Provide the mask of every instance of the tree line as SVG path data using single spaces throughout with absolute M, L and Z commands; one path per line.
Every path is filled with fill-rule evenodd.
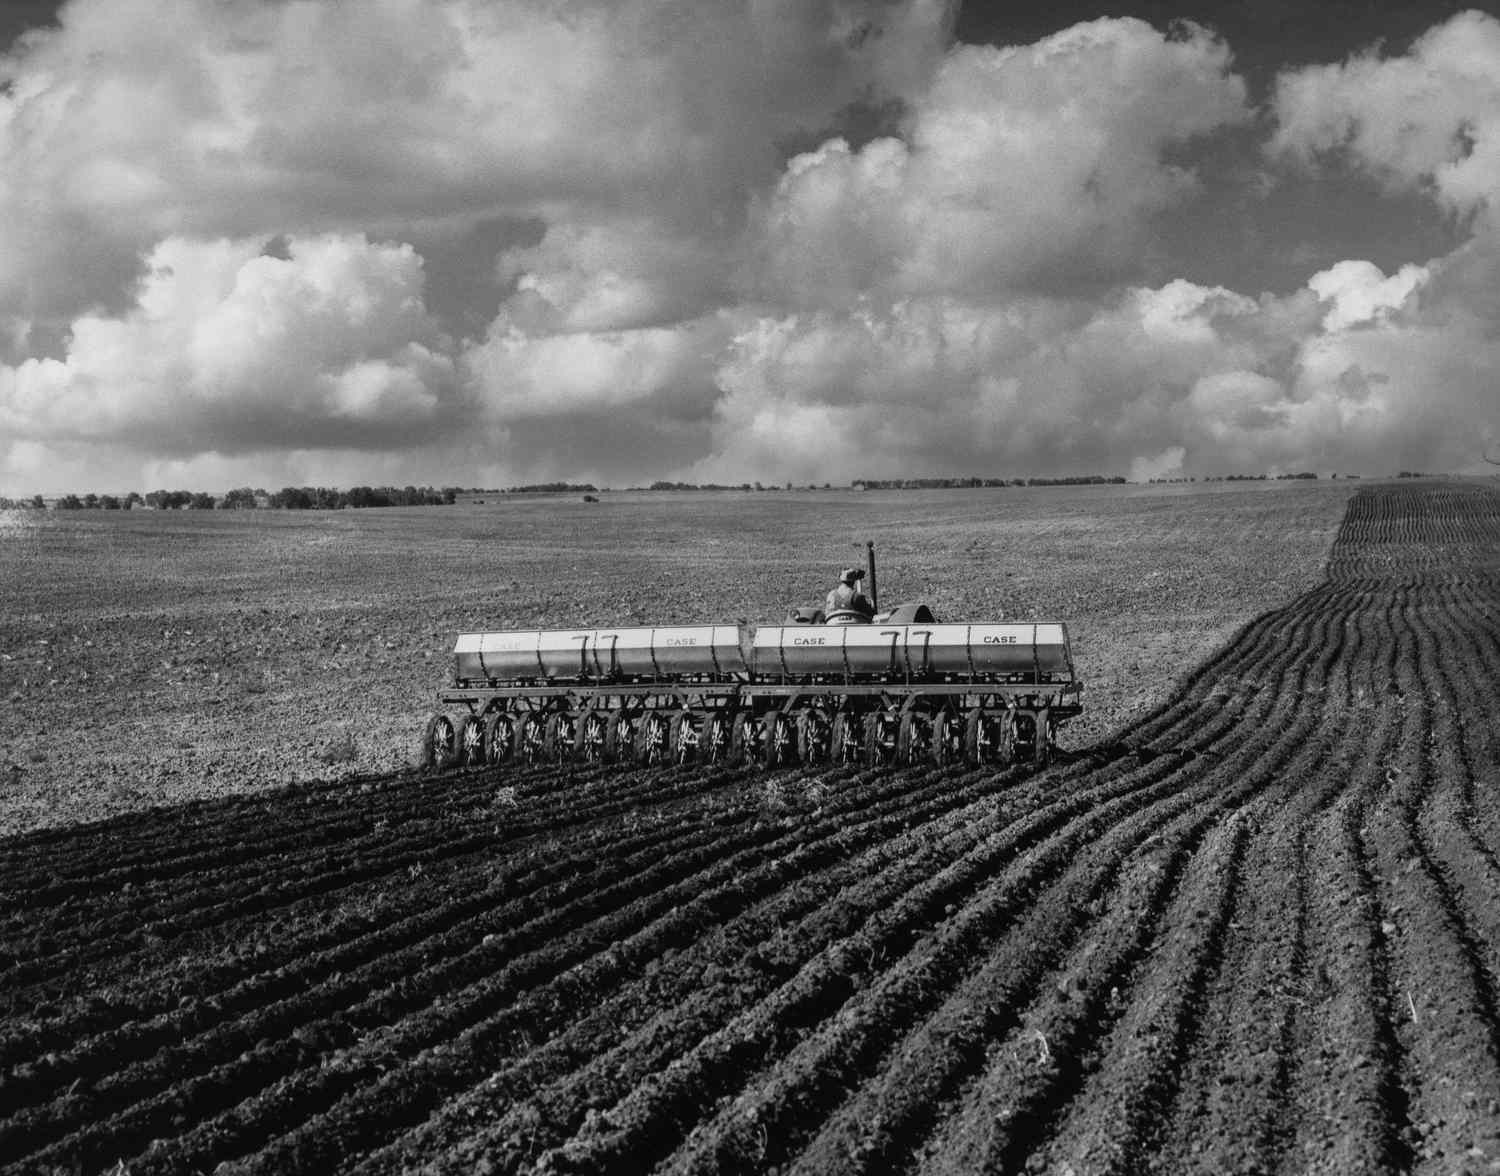
M 184 490 L 154 490 L 143 495 L 134 491 L 122 496 L 90 493 L 81 496 L 71 493 L 60 496 L 52 503 L 55 510 L 127 510 L 139 508 L 158 510 L 264 509 L 321 510 L 356 509 L 395 506 L 452 505 L 456 500 L 460 488 L 358 486 L 347 489 L 308 486 L 304 487 L 285 487 L 273 493 L 258 488 L 244 487 L 233 489 L 221 496 Z M 46 502 L 41 494 L 19 499 L 0 497 L 0 509 L 45 509 Z
M 862 487 L 868 490 L 951 488 L 971 488 L 1125 484 L 1127 479 L 1121 476 L 1091 475 L 1019 478 L 989 477 L 946 477 L 891 479 L 856 478 L 852 484 L 856 488 Z

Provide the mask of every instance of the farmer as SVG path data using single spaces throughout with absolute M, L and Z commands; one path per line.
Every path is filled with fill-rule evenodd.
M 864 577 L 863 568 L 847 568 L 842 571 L 839 583 L 827 594 L 825 612 L 830 613 L 837 611 L 853 611 L 859 613 L 868 619 L 874 616 L 874 608 L 869 598 L 860 591 L 859 583 Z

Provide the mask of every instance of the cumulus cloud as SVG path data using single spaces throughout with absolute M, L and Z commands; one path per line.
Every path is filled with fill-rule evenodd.
M 1183 463 L 1187 452 L 1183 446 L 1176 445 L 1168 447 L 1159 454 L 1134 458 L 1131 463 L 1128 479 L 1135 482 L 1147 482 L 1157 479 L 1175 478 L 1183 474 Z
M 422 304 L 422 262 L 409 247 L 374 244 L 363 237 L 329 236 L 289 239 L 286 258 L 263 254 L 261 241 L 166 239 L 151 252 L 131 310 L 121 316 L 83 315 L 73 321 L 65 355 L 0 367 L 0 428 L 15 438 L 46 442 L 112 442 L 166 454 L 220 453 L 308 445 L 395 447 L 446 428 L 457 391 L 454 363 Z
M 1165 32 L 1133 19 L 1091 21 L 1022 47 L 949 44 L 953 6 L 945 0 L 507 0 L 380 0 L 359 6 L 310 0 L 71 0 L 56 31 L 35 34 L 0 62 L 0 476 L 12 484 L 85 490 L 78 473 L 145 482 L 650 480 L 839 481 L 858 476 L 1128 472 L 1140 477 L 1304 469 L 1452 468 L 1494 423 L 1500 248 L 1489 199 L 1500 177 L 1500 20 L 1468 13 L 1435 28 L 1399 58 L 1372 54 L 1282 75 L 1272 98 L 1271 165 L 1367 172 L 1393 191 L 1429 193 L 1472 237 L 1448 257 L 1348 258 L 1265 294 L 1172 258 L 1164 219 L 1192 202 L 1225 198 L 1212 150 L 1250 141 L 1255 125 L 1229 46 L 1192 24 Z
M 846 301 L 877 288 L 896 294 L 963 293 L 1052 286 L 1067 278 L 1093 282 L 1138 266 L 1147 219 L 1195 190 L 1192 170 L 1167 158 L 1171 148 L 1247 118 L 1244 83 L 1231 71 L 1228 48 L 1192 24 L 1172 38 L 1135 19 L 1084 23 L 1027 47 L 956 46 L 939 68 L 930 87 L 912 102 L 901 137 L 877 139 L 857 151 L 839 138 L 791 161 L 763 213 L 765 224 L 764 282 L 769 293 L 813 305 Z
M 853 104 L 898 102 L 925 85 L 950 36 L 953 0 L 569 0 L 568 4 L 477 0 L 384 0 L 351 6 L 314 0 L 70 0 L 55 30 L 33 32 L 0 61 L 0 336 L 5 423 L 24 437 L 118 436 L 144 445 L 159 421 L 162 452 L 311 442 L 323 452 L 375 450 L 402 431 L 413 445 L 438 430 L 456 370 L 481 401 L 556 403 L 555 396 L 490 388 L 488 373 L 571 372 L 563 398 L 582 404 L 586 370 L 617 358 L 628 370 L 597 382 L 633 397 L 654 371 L 677 371 L 673 339 L 700 345 L 703 321 L 723 303 L 751 192 L 773 182 L 789 141 L 825 133 Z M 312 281 L 307 242 L 325 237 L 432 246 L 428 300 L 449 330 L 478 336 L 473 356 L 402 314 L 314 325 L 289 282 Z M 191 302 L 190 283 L 203 285 L 217 321 L 193 317 L 212 354 L 149 304 L 166 297 Z M 304 243 L 296 278 L 246 252 L 282 234 Z M 446 246 L 450 241 L 492 250 L 479 269 Z M 302 380 L 289 369 L 305 359 L 317 376 Z M 547 460 L 534 440 L 518 460 Z M 380 274 L 348 274 L 350 282 L 380 284 Z M 282 351 L 250 362 L 249 351 L 279 346 Z M 707 385 L 690 383 L 706 412 Z M 503 298 L 502 320 L 484 328 Z
M 577 333 L 532 335 L 499 322 L 489 338 L 465 352 L 467 373 L 488 417 L 502 424 L 524 419 L 574 417 L 585 414 L 654 413 L 661 419 L 700 416 L 708 411 L 713 356 L 723 344 L 725 327 L 713 317 L 669 327 Z
M 1429 270 L 1410 263 L 1388 278 L 1374 264 L 1367 261 L 1347 260 L 1313 276 L 1307 284 L 1330 307 L 1323 320 L 1324 329 L 1335 331 L 1356 325 L 1388 321 L 1429 278 Z
M 696 467 L 705 475 L 736 481 L 754 470 L 799 480 L 837 480 L 860 476 L 1055 471 L 1130 473 L 1133 477 L 1459 466 L 1474 461 L 1469 438 L 1482 434 L 1494 414 L 1493 388 L 1500 377 L 1500 352 L 1482 320 L 1430 316 L 1377 271 L 1342 264 L 1315 276 L 1302 291 L 1256 299 L 1179 280 L 1157 288 L 1131 288 L 1103 306 L 1061 306 L 1053 299 L 993 306 L 936 298 L 902 301 L 887 313 L 803 314 L 745 325 L 717 377 L 726 391 L 715 424 L 716 455 Z
M 1500 185 L 1500 19 L 1470 10 L 1453 16 L 1418 39 L 1407 54 L 1385 59 L 1373 50 L 1339 63 L 1304 68 L 1280 75 L 1272 102 L 1278 127 L 1269 145 L 1272 152 L 1289 155 L 1311 165 L 1351 162 L 1393 188 L 1431 191 L 1450 209 L 1465 214 L 1490 206 Z
M 1418 38 L 1407 53 L 1387 58 L 1372 50 L 1338 63 L 1292 70 L 1279 77 L 1272 102 L 1277 126 L 1267 150 L 1318 173 L 1352 167 L 1392 190 L 1424 193 L 1466 225 L 1470 238 L 1445 257 L 1405 264 L 1389 276 L 1367 261 L 1349 260 L 1313 276 L 1308 283 L 1324 305 L 1323 334 L 1308 339 L 1303 350 L 1303 384 L 1342 391 L 1324 420 L 1338 425 L 1341 453 L 1422 468 L 1471 468 L 1500 425 L 1494 392 L 1500 372 L 1494 326 L 1500 319 L 1500 222 L 1494 196 L 1500 189 L 1500 19 L 1471 10 L 1455 15 Z
M 538 244 L 508 249 L 498 259 L 496 276 L 516 287 L 504 308 L 503 322 L 510 327 L 538 334 L 620 330 L 663 325 L 693 317 L 731 298 L 722 248 L 711 240 L 667 233 L 646 218 L 601 222 L 573 222 L 551 226 Z
M 1089 462 L 1105 459 L 1110 445 L 1102 430 L 1085 426 L 1097 389 L 1087 375 L 1088 356 L 1055 351 L 1088 327 L 1086 312 L 1044 300 L 989 306 L 938 296 L 900 301 L 886 310 L 804 314 L 745 323 L 717 374 L 725 393 L 716 417 L 716 455 L 698 467 L 719 480 L 740 481 L 756 468 L 797 480 L 846 480 L 854 476 L 1034 469 L 1063 460 Z
M 580 210 L 637 210 L 668 224 L 706 224 L 732 207 L 736 193 L 774 172 L 781 138 L 825 126 L 844 105 L 873 93 L 896 98 L 925 76 L 942 47 L 951 13 L 941 0 L 903 0 L 871 6 L 859 0 L 575 1 L 565 4 L 471 0 L 388 0 L 354 5 L 308 0 L 224 4 L 190 0 L 75 0 L 61 10 L 59 30 L 34 34 L 0 64 L 0 225 L 0 301 L 28 299 L 30 314 L 73 313 L 127 287 L 139 255 L 167 236 L 209 237 L 348 230 L 525 210 L 561 219 Z
M 1136 22 L 1099 21 L 1020 50 L 956 48 L 909 111 L 903 135 L 854 148 L 837 139 L 792 161 L 764 208 L 764 292 L 788 309 L 743 323 L 721 367 L 715 455 L 696 468 L 733 476 L 755 469 L 808 479 L 873 474 L 1122 469 L 1144 476 L 1299 470 L 1460 468 L 1473 462 L 1472 439 L 1493 429 L 1500 252 L 1483 217 L 1472 240 L 1449 257 L 1404 263 L 1388 275 L 1367 259 L 1347 259 L 1309 276 L 1304 287 L 1276 297 L 1178 279 L 1156 286 L 1099 287 L 1097 279 L 1126 273 L 1151 250 L 1150 215 L 1193 195 L 1192 176 L 1174 164 L 1171 146 L 1243 119 L 1243 92 L 1224 47 L 1196 29 L 1174 41 Z M 1276 92 L 1272 154 L 1330 168 L 1354 163 L 1396 186 L 1426 188 L 1458 212 L 1482 210 L 1496 186 L 1489 159 L 1500 68 L 1500 22 L 1469 13 L 1433 30 L 1400 59 L 1365 57 L 1283 76 Z M 1081 256 L 1096 283 L 1058 281 Z

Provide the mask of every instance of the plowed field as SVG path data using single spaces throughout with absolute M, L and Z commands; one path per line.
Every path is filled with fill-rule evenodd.
M 479 1172 L 1470 1171 L 1500 1168 L 1500 494 L 1477 485 L 1371 487 L 1353 497 L 1322 586 L 1250 624 L 1167 702 L 1119 737 L 1042 771 L 590 769 L 400 777 L 184 806 L 0 842 L 0 1159 L 8 1171 Z

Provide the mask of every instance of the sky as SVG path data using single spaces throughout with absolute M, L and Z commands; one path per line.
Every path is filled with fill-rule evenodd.
M 548 481 L 846 484 L 856 478 L 1110 474 L 1145 478 L 1292 473 L 1486 472 L 1500 433 L 1500 8 L 1346 0 L 1237 2 L 964 6 L 939 0 L 40 0 L 0 4 L 0 288 L 0 494 L 374 484 L 500 487 Z

